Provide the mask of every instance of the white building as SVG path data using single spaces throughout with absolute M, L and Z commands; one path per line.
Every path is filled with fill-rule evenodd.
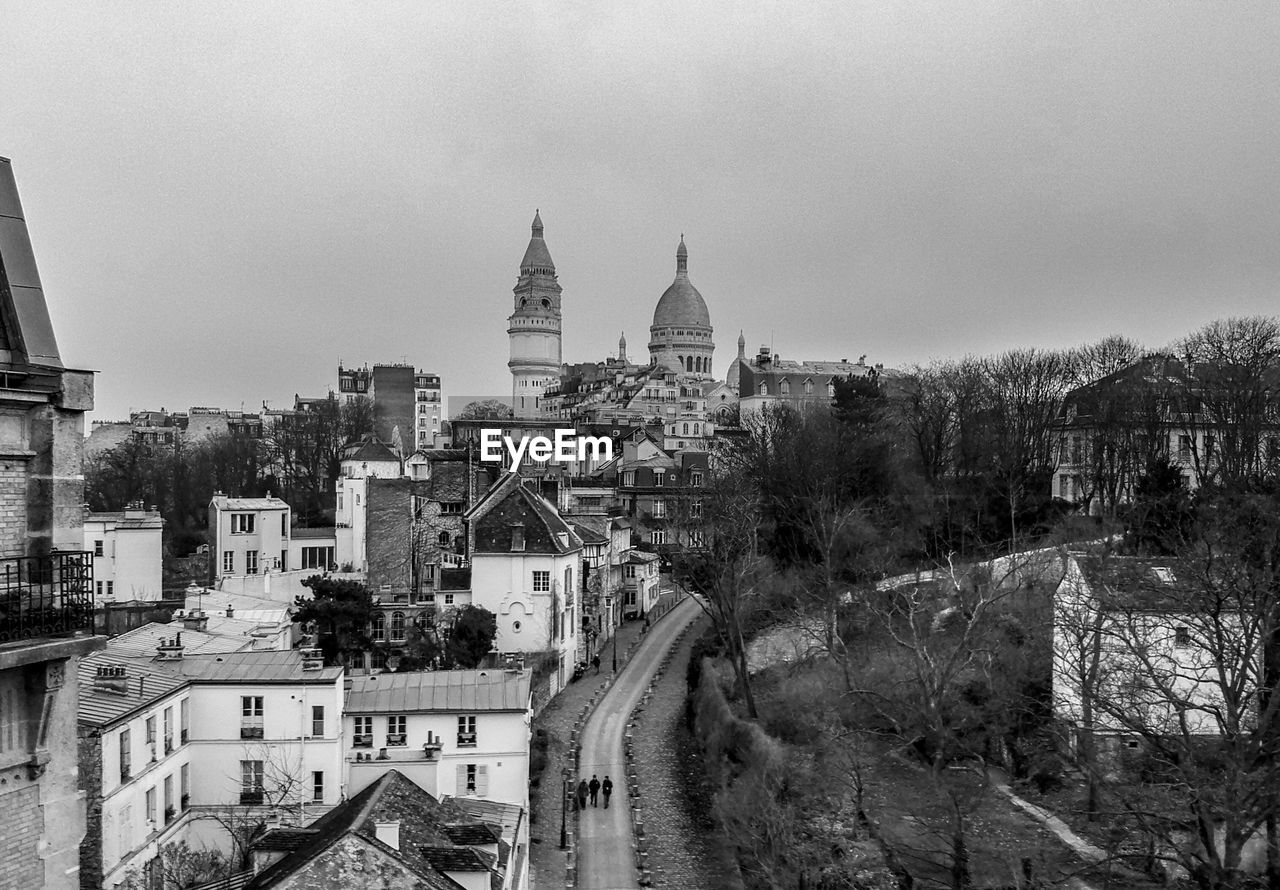
M 162 540 L 163 520 L 158 512 L 135 509 L 127 509 L 119 512 L 86 512 L 84 520 L 84 549 L 94 554 L 95 603 L 135 601 L 159 601 L 162 597 Z
M 377 674 L 352 678 L 346 697 L 344 717 L 347 742 L 348 794 L 357 794 L 393 767 L 434 796 L 473 797 L 528 807 L 528 795 L 531 704 L 529 672 L 510 670 L 455 670 Z
M 497 619 L 496 649 L 504 653 L 556 652 L 558 662 L 558 685 L 561 689 L 571 673 L 577 657 L 580 628 L 578 576 L 583 548 L 581 539 L 551 504 L 523 483 L 517 474 L 507 474 L 467 513 L 468 551 L 471 557 L 471 602 L 494 613 Z
M 287 503 L 279 498 L 231 498 L 218 493 L 211 499 L 209 507 L 209 525 L 213 555 L 213 577 L 219 579 L 234 576 L 256 576 L 268 571 L 287 571 L 290 545 L 291 512 Z
M 90 796 L 90 838 L 99 837 L 81 855 L 88 874 L 100 869 L 104 888 L 118 885 L 131 869 L 146 867 L 160 845 L 180 840 L 229 852 L 232 845 L 226 829 L 227 813 L 242 813 L 242 821 L 278 814 L 295 824 L 305 824 L 344 798 L 342 699 L 343 670 L 327 667 L 297 650 L 188 653 L 185 638 L 192 637 L 212 649 L 211 635 L 182 632 L 163 640 L 152 657 L 137 654 L 138 635 L 83 661 L 80 670 L 86 693 L 80 703 L 81 767 Z

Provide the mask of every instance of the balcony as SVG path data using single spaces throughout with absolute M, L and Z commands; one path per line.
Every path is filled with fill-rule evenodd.
M 260 788 L 255 789 L 242 789 L 239 796 L 239 801 L 241 805 L 261 805 L 264 801 L 264 790 Z
M 467 733 L 458 733 L 457 738 L 457 747 L 475 747 L 477 743 L 477 735 L 474 731 Z
M 0 644 L 80 633 L 92 634 L 93 629 L 93 556 L 91 551 L 55 553 L 47 556 L 0 560 Z
M 240 728 L 240 739 L 263 739 L 263 724 L 259 722 L 255 724 L 249 723 L 242 724 Z
M 397 746 L 404 746 L 406 743 L 406 735 L 403 733 L 388 733 L 386 737 L 386 744 L 388 747 Z
M 358 747 L 371 748 L 373 743 L 373 738 L 372 734 L 355 734 L 353 738 L 353 747 Z

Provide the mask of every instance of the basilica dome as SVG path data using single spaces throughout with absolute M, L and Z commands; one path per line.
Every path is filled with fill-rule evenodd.
M 661 328 L 687 326 L 711 327 L 708 309 L 704 299 L 689 279 L 687 271 L 687 250 L 682 238 L 677 251 L 677 273 L 675 279 L 662 295 L 655 308 L 652 325 L 653 328 Z

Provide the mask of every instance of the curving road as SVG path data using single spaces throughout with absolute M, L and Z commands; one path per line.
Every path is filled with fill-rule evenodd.
M 630 890 L 638 887 L 633 842 L 633 831 L 628 803 L 623 743 L 627 720 L 679 632 L 702 612 L 700 606 L 690 597 L 679 604 L 651 630 L 592 714 L 583 730 L 581 743 L 580 776 L 588 780 L 594 775 L 612 777 L 615 787 L 610 807 L 604 810 L 602 795 L 599 807 L 587 806 L 579 818 L 577 887 L 587 890 Z

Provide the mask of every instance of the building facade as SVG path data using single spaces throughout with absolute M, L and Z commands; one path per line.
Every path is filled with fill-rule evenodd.
M 515 417 L 522 419 L 541 417 L 543 391 L 558 381 L 561 365 L 561 287 L 558 282 L 555 267 L 544 238 L 544 230 L 540 215 L 536 213 L 532 225 L 531 239 L 521 262 L 519 278 L 514 288 L 514 309 L 508 320 L 510 355 L 508 365 L 513 377 L 512 403 Z

